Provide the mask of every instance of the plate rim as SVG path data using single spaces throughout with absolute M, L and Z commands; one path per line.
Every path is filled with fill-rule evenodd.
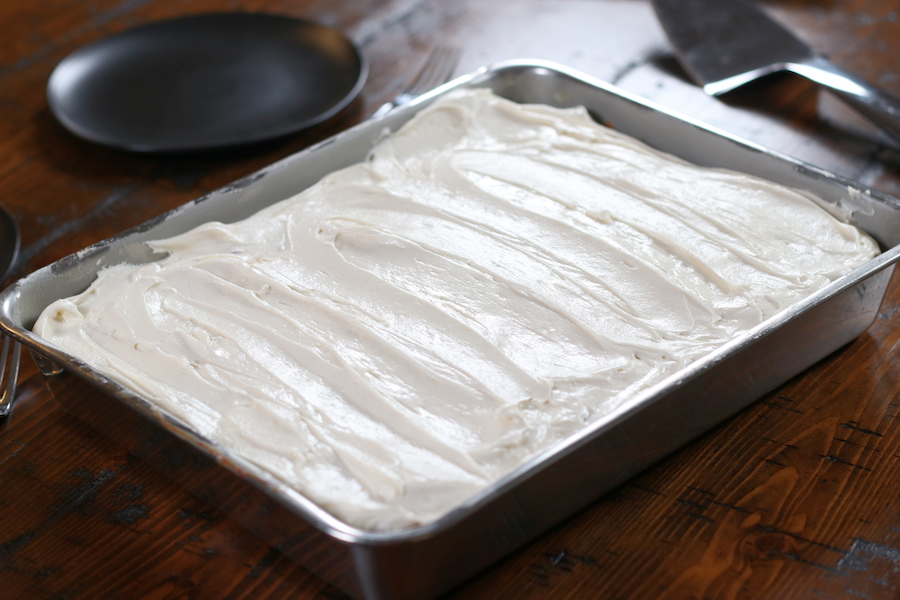
M 141 154 L 174 154 L 232 149 L 278 139 L 294 134 L 323 122 L 339 113 L 358 97 L 368 78 L 369 68 L 368 61 L 356 43 L 338 29 L 309 19 L 274 13 L 251 11 L 214 11 L 154 21 L 128 28 L 84 45 L 66 55 L 54 68 L 46 83 L 46 96 L 49 107 L 55 119 L 70 133 L 83 140 L 106 147 Z M 189 140 L 184 143 L 166 144 L 126 141 L 97 131 L 74 120 L 62 108 L 60 85 L 71 87 L 71 83 L 61 84 L 60 79 L 65 71 L 73 62 L 118 38 L 138 32 L 168 26 L 172 23 L 218 19 L 223 17 L 237 20 L 250 19 L 276 20 L 311 27 L 337 35 L 353 53 L 359 65 L 355 83 L 345 96 L 329 108 L 314 114 L 305 120 L 295 120 L 275 133 L 269 132 L 251 136 L 238 136 L 234 140 L 199 143 Z

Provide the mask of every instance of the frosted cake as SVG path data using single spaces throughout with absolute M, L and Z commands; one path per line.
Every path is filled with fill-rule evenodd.
M 348 523 L 365 529 L 394 529 L 432 521 L 544 449 L 627 402 L 629 398 L 869 260 L 879 252 L 877 244 L 859 229 L 835 219 L 805 194 L 738 173 L 695 167 L 593 122 L 584 110 L 515 104 L 478 89 L 454 94 L 423 112 L 372 150 L 369 160 L 334 173 L 307 190 L 236 224 L 211 223 L 150 246 L 168 255 L 157 263 L 107 267 L 84 294 L 49 305 L 35 326 L 36 333 L 179 417 L 202 435 L 247 458 Z

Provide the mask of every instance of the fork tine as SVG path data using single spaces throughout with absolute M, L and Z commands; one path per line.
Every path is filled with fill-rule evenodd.
M 373 113 L 372 118 L 378 118 L 386 114 L 396 107 L 407 103 L 416 97 L 448 81 L 455 69 L 461 53 L 458 48 L 443 46 L 437 46 L 431 52 L 422 66 L 405 91 L 383 105 Z
M 435 77 L 429 89 L 432 89 L 450 80 L 455 70 L 460 58 L 461 52 L 458 48 L 452 47 L 445 47 L 444 58 L 439 68 L 435 68 Z
M 418 94 L 423 86 L 423 82 L 431 78 L 431 71 L 435 69 L 435 64 L 441 60 L 439 57 L 442 53 L 442 47 L 435 47 L 427 57 L 425 62 L 405 90 L 404 94 L 414 95 Z
M 0 353 L 0 384 L 1 386 L 6 376 L 7 364 L 11 345 L 12 347 L 12 356 L 9 365 L 9 374 L 2 396 L 0 396 L 0 419 L 8 416 L 11 410 L 15 395 L 20 361 L 21 349 L 21 345 L 7 336 L 0 334 L 4 339 L 2 353 Z
M 429 55 L 425 63 L 409 87 L 406 93 L 412 96 L 416 96 L 430 90 L 447 81 L 455 68 L 459 57 L 459 50 L 455 48 L 437 45 Z

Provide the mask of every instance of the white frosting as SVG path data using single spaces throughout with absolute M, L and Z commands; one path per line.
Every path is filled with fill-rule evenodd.
M 460 93 L 428 109 L 373 150 L 369 161 L 334 173 L 302 193 L 235 225 L 212 223 L 151 246 L 169 255 L 157 263 L 106 268 L 84 294 L 48 306 L 34 331 L 180 417 L 201 434 L 243 455 L 347 522 L 363 528 L 391 529 L 434 520 L 537 453 L 627 401 L 630 397 L 870 259 L 879 248 L 864 232 L 834 219 L 803 194 L 741 174 L 692 166 L 592 122 L 584 110 L 515 105 L 483 91 Z

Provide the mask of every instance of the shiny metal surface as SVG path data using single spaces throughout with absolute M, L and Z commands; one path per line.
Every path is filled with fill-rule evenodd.
M 2 353 L 0 353 L 0 390 L 2 390 L 2 395 L 0 395 L 0 418 L 4 418 L 8 416 L 12 409 L 15 398 L 20 361 L 21 351 L 21 345 L 16 341 L 7 336 L 3 336 L 3 344 Z
M 517 61 L 495 65 L 449 83 L 378 119 L 364 123 L 140 227 L 37 271 L 0 295 L 0 326 L 38 356 L 56 398 L 65 408 L 314 571 L 359 599 L 433 598 L 523 544 L 865 331 L 874 319 L 900 251 L 900 201 L 678 117 L 594 79 L 550 63 Z M 172 417 L 29 332 L 41 309 L 54 300 L 83 290 L 102 266 L 123 261 L 141 262 L 154 259 L 143 241 L 181 232 L 210 219 L 233 221 L 305 188 L 330 171 L 363 159 L 386 127 L 394 130 L 434 99 L 459 86 L 488 87 L 511 100 L 564 106 L 585 105 L 596 119 L 695 163 L 744 171 L 816 193 L 873 235 L 887 251 L 857 270 L 636 397 L 633 402 L 540 455 L 433 524 L 391 532 L 367 532 L 346 525 L 246 461 L 196 435 Z
M 779 24 L 746 0 L 652 0 L 656 13 L 672 44 L 677 58 L 689 75 L 710 95 L 721 95 L 774 72 L 787 71 L 800 75 L 830 90 L 900 143 L 900 101 L 858 77 L 845 71 L 816 53 Z
M 751 4 L 741 0 L 652 0 L 654 10 L 669 39 L 680 62 L 691 77 L 701 85 L 721 85 L 715 92 L 720 93 L 739 86 L 765 74 L 783 69 L 785 63 L 807 60 L 813 56 L 812 50 L 781 26 Z M 732 86 L 726 89 L 720 82 L 732 79 Z M 740 80 L 743 75 L 750 78 Z
M 20 361 L 21 347 L 15 340 L 0 334 L 3 339 L 3 347 L 0 356 L 0 411 L 0 419 L 7 417 L 11 412 L 14 402 Z M 20 244 L 20 232 L 14 219 L 4 208 L 0 207 L 0 284 L 6 281 L 17 261 Z

